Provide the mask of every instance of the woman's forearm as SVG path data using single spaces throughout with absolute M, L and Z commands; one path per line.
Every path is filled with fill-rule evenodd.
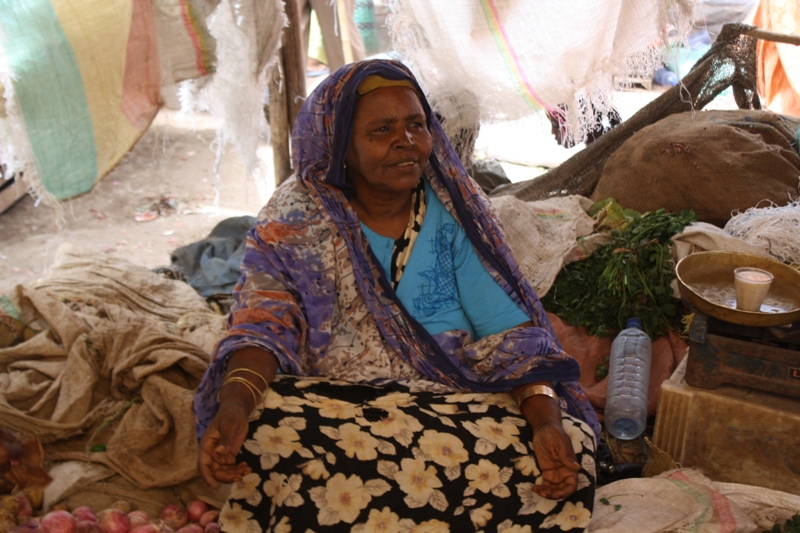
M 247 414 L 251 413 L 259 401 L 267 391 L 268 386 L 273 380 L 277 372 L 278 366 L 276 358 L 269 351 L 253 347 L 239 350 L 232 354 L 228 362 L 226 377 L 234 376 L 238 379 L 226 383 L 219 391 L 218 399 L 220 403 L 229 403 L 240 405 Z M 247 380 L 252 387 L 239 380 Z M 254 392 L 259 391 L 259 396 Z
M 520 410 L 535 432 L 541 426 L 547 424 L 557 424 L 560 428 L 561 422 L 561 410 L 557 400 L 544 394 L 537 394 L 527 397 L 520 403 L 520 399 L 529 387 L 537 385 L 542 385 L 548 387 L 552 390 L 552 383 L 548 381 L 540 381 L 527 384 L 514 388 L 511 392 L 512 397 L 520 404 Z M 520 324 L 514 328 L 532 327 L 534 322 L 528 321 Z

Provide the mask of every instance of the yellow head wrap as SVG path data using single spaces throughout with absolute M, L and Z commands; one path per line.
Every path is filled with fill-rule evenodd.
M 412 83 L 407 79 L 393 80 L 387 79 L 379 75 L 370 75 L 362 81 L 357 90 L 357 95 L 362 96 L 374 90 L 385 87 L 392 86 L 402 86 L 412 88 L 416 93 L 416 89 Z

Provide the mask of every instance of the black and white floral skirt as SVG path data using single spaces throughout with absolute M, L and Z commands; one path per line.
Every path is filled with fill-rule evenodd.
M 252 422 L 240 456 L 253 471 L 233 487 L 228 501 L 221 512 L 220 521 L 224 533 L 291 532 L 400 532 L 407 533 L 486 532 L 531 533 L 538 530 L 581 532 L 590 522 L 595 488 L 594 436 L 588 425 L 564 413 L 563 424 L 581 466 L 578 490 L 567 500 L 547 500 L 530 490 L 542 478 L 530 445 L 532 431 L 509 394 L 411 392 L 402 386 L 376 387 L 325 380 L 280 376 L 273 384 L 260 416 Z

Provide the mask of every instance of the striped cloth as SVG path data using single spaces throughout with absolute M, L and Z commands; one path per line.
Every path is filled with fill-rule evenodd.
M 8 103 L 8 116 L 0 117 L 0 121 L 17 121 L 11 131 L 25 131 L 39 183 L 29 183 L 37 178 L 26 173 L 26 181 L 35 189 L 43 188 L 58 201 L 85 193 L 123 157 L 149 126 L 158 110 L 162 77 L 174 80 L 200 76 L 212 70 L 213 44 L 204 27 L 205 14 L 190 0 L 171 2 L 162 0 L 0 0 L 0 57 L 6 56 L 7 65 L 0 64 L 0 83 L 11 89 L 14 99 Z M 161 49 L 170 70 L 162 73 Z M 15 169 L 15 161 L 0 161 Z

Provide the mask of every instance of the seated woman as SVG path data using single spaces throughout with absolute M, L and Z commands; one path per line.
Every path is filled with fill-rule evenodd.
M 595 484 L 594 448 L 600 425 L 578 385 L 579 365 L 561 349 L 533 288 L 521 275 L 486 196 L 467 175 L 413 76 L 400 62 L 368 61 L 345 66 L 319 85 L 304 104 L 293 130 L 294 177 L 279 187 L 251 231 L 226 335 L 220 342 L 194 401 L 200 444 L 199 469 L 208 484 L 234 483 L 220 520 L 225 533 L 259 531 L 395 531 L 424 532 L 583 530 L 591 517 Z

